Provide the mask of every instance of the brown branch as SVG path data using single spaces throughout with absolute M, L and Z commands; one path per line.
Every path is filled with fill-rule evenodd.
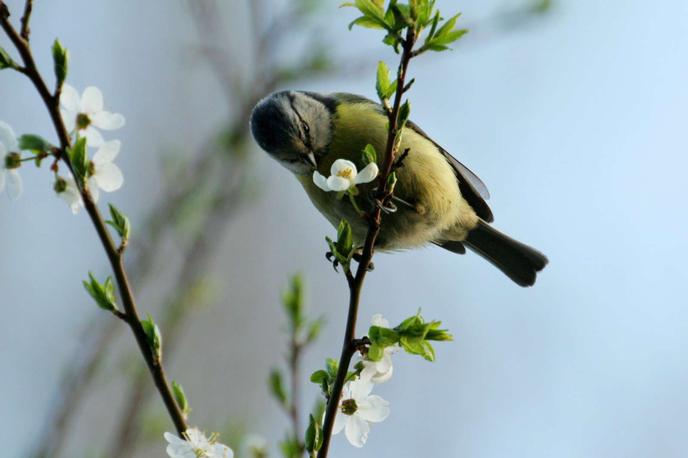
M 397 139 L 399 132 L 399 117 L 402 101 L 406 86 L 406 77 L 409 63 L 413 55 L 413 48 L 417 39 L 415 29 L 409 26 L 403 45 L 402 55 L 397 74 L 397 88 L 392 109 L 388 114 L 389 127 L 385 153 L 377 188 L 374 198 L 376 204 L 372 213 L 369 218 L 369 225 L 362 253 L 359 259 L 356 273 L 353 279 L 348 267 L 346 275 L 350 291 L 349 306 L 344 338 L 337 374 L 331 395 L 327 405 L 323 427 L 323 442 L 317 458 L 326 458 L 329 450 L 334 422 L 349 367 L 353 356 L 357 350 L 358 344 L 355 333 L 361 293 L 365 278 L 374 254 L 375 244 L 381 229 L 382 219 L 382 208 L 387 200 L 392 196 L 388 184 L 388 178 L 391 173 L 397 152 Z
M 186 422 L 172 394 L 161 362 L 154 354 L 148 343 L 147 337 L 140 320 L 135 300 L 123 262 L 123 258 L 106 227 L 102 217 L 86 186 L 81 186 L 80 190 L 84 205 L 105 251 L 115 276 L 124 309 L 125 321 L 129 324 L 159 392 L 177 431 L 181 435 L 187 428 Z M 24 73 L 32 82 L 42 99 L 49 113 L 63 152 L 62 159 L 71 171 L 72 166 L 65 152 L 72 146 L 70 137 L 60 114 L 59 97 L 55 94 L 51 94 L 36 65 L 28 42 L 14 28 L 9 21 L 9 11 L 4 3 L 0 1 L 0 25 L 10 39 L 21 56 L 24 66 Z
M 238 167 L 224 166 L 225 174 L 218 181 L 225 184 L 224 193 L 213 200 L 213 204 L 208 210 L 203 227 L 187 250 L 188 257 L 176 281 L 177 286 L 165 300 L 164 314 L 160 322 L 161 330 L 166 339 L 165 355 L 169 359 L 176 351 L 178 338 L 187 317 L 194 305 L 182 296 L 202 279 L 216 252 L 214 244 L 226 231 L 227 227 L 232 220 L 231 215 L 238 209 L 240 187 L 236 176 L 231 176 L 244 171 Z M 123 457 L 130 456 L 134 450 L 139 430 L 142 408 L 149 395 L 144 372 L 139 371 L 130 384 L 124 408 L 119 415 L 117 432 L 110 447 L 109 456 Z M 235 185 L 227 186 L 230 182 Z

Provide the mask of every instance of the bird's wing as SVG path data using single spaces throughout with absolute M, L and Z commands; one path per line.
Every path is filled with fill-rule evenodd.
M 486 202 L 490 195 L 487 187 L 477 175 L 455 158 L 437 143 L 415 123 L 408 121 L 407 126 L 433 143 L 443 155 L 453 169 L 457 177 L 461 194 L 471 206 L 479 217 L 488 222 L 492 222 L 494 218 L 491 210 Z M 343 93 L 337 93 L 336 97 L 341 100 L 345 100 L 350 103 L 362 103 L 375 105 L 380 112 L 385 113 L 381 105 L 367 98 L 353 94 Z
M 454 170 L 458 181 L 460 190 L 462 195 L 471 206 L 479 217 L 488 222 L 492 222 L 494 218 L 491 210 L 486 202 L 490 195 L 486 186 L 479 177 L 439 145 L 431 138 L 418 126 L 414 122 L 408 121 L 407 126 L 433 143 L 443 155 Z

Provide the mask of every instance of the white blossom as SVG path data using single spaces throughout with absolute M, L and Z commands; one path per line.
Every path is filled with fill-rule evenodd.
M 398 351 L 398 346 L 393 346 L 385 347 L 383 356 L 380 361 L 374 361 L 364 360 L 362 361 L 364 368 L 360 375 L 361 379 L 365 379 L 369 380 L 373 383 L 378 384 L 386 382 L 392 377 L 393 373 L 392 355 Z M 386 328 L 390 327 L 389 321 L 383 318 L 382 314 L 377 314 L 372 317 L 371 325 Z
M 73 214 L 76 215 L 84 205 L 83 198 L 82 200 L 81 194 L 73 177 L 69 176 L 70 177 L 63 178 L 65 185 L 64 191 L 58 193 L 58 196 L 68 204 Z
M 91 86 L 87 87 L 81 96 L 76 89 L 65 83 L 59 100 L 62 107 L 62 116 L 66 126 L 70 132 L 76 128 L 81 136 L 86 137 L 89 146 L 98 147 L 104 143 L 103 137 L 97 129 L 110 130 L 115 130 L 125 126 L 125 119 L 121 114 L 105 111 L 102 92 L 97 87 Z
M 337 192 L 346 191 L 357 185 L 371 182 L 376 178 L 379 172 L 378 166 L 373 162 L 370 163 L 358 173 L 356 166 L 353 162 L 343 159 L 338 159 L 332 164 L 329 177 L 325 177 L 316 170 L 313 175 L 313 182 L 322 190 L 328 192 L 332 191 Z
M 357 379 L 346 384 L 339 405 L 333 428 L 333 433 L 337 434 L 343 430 L 348 441 L 355 447 L 361 447 L 366 443 L 370 429 L 370 423 L 376 423 L 385 420 L 390 413 L 389 402 L 376 395 L 371 395 L 374 384 L 366 379 Z
M 0 123 L 0 194 L 7 188 L 7 194 L 11 199 L 16 200 L 21 194 L 23 190 L 23 182 L 17 167 L 8 167 L 8 162 L 9 154 L 18 154 L 18 145 L 15 133 L 9 125 L 1 121 Z
M 166 450 L 167 454 L 172 458 L 233 458 L 233 451 L 225 445 L 216 442 L 216 438 L 212 436 L 209 438 L 197 428 L 191 428 L 183 433 L 185 439 L 180 438 L 173 434 L 168 432 L 164 433 L 164 437 L 168 443 Z
M 124 178 L 120 168 L 113 162 L 119 153 L 121 142 L 114 140 L 102 144 L 92 158 L 93 167 L 90 182 L 90 192 L 95 202 L 97 202 L 100 194 L 99 189 L 108 192 L 114 192 L 123 186 Z

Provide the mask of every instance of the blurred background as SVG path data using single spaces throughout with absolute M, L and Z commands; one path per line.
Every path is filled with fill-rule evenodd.
M 688 311 L 685 300 L 688 208 L 685 199 L 688 103 L 688 3 L 682 0 L 651 3 L 634 0 L 530 2 L 526 0 L 437 1 L 446 15 L 460 9 L 471 32 L 450 52 L 413 61 L 412 119 L 488 183 L 497 227 L 547 253 L 551 261 L 533 289 L 520 289 L 477 255 L 458 256 L 436 248 L 376 257 L 376 269 L 365 286 L 359 328 L 362 333 L 375 312 L 397 323 L 420 307 L 428 319 L 441 319 L 457 340 L 440 346 L 435 364 L 402 354 L 396 360 L 395 377 L 376 391 L 391 403 L 392 416 L 373 428 L 366 448 L 357 451 L 341 435 L 334 438 L 332 456 L 591 457 L 688 457 Z M 57 35 L 71 51 L 70 83 L 79 89 L 96 84 L 105 94 L 106 108 L 126 115 L 127 127 L 113 135 L 124 142 L 118 162 L 125 174 L 125 188 L 106 198 L 131 215 L 135 240 L 128 257 L 142 313 L 151 313 L 163 329 L 168 373 L 183 384 L 192 406 L 191 422 L 231 440 L 249 432 L 266 438 L 275 457 L 289 421 L 270 396 L 265 381 L 271 367 L 283 367 L 288 335 L 279 295 L 295 271 L 306 278 L 310 316 L 327 318 L 321 337 L 304 355 L 302 409 L 304 416 L 318 396 L 318 388 L 305 380 L 329 356 L 338 357 L 346 312 L 347 285 L 324 260 L 325 236 L 335 232 L 308 202 L 296 179 L 258 150 L 247 135 L 247 113 L 258 98 L 277 88 L 354 92 L 373 98 L 375 63 L 382 58 L 393 64 L 396 57 L 379 43 L 380 32 L 346 28 L 356 12 L 337 8 L 339 1 L 267 0 L 116 2 L 65 1 L 36 3 L 32 40 L 39 66 L 50 77 L 50 44 Z M 48 171 L 24 167 L 25 194 L 17 201 L 0 198 L 0 394 L 0 440 L 2 457 L 163 457 L 162 430 L 172 430 L 126 326 L 96 308 L 80 286 L 89 269 L 104 278 L 110 270 L 85 213 L 76 217 L 54 196 Z M 52 135 L 48 117 L 30 84 L 7 70 L 0 74 L 0 117 L 19 132 Z M 18 18 L 23 1 L 6 2 Z

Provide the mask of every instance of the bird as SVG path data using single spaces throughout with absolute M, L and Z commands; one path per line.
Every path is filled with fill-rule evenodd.
M 537 275 L 548 263 L 547 257 L 539 251 L 504 234 L 492 226 L 493 214 L 486 201 L 490 196 L 486 186 L 475 174 L 450 154 L 410 119 L 403 128 L 399 151 L 407 151 L 403 161 L 395 171 L 397 179 L 392 200 L 395 208 L 383 213 L 380 232 L 375 246 L 376 250 L 394 252 L 433 244 L 457 254 L 464 254 L 467 248 L 489 261 L 519 286 L 526 287 L 534 285 Z M 282 90 L 268 95 L 257 103 L 250 116 L 250 130 L 257 144 L 274 159 L 294 174 L 315 207 L 336 228 L 344 218 L 351 224 L 353 240 L 360 247 L 365 239 L 370 224 L 360 215 L 361 208 L 369 212 L 375 204 L 362 196 L 370 195 L 378 180 L 359 185 L 359 210 L 340 193 L 326 191 L 315 177 L 326 176 L 344 160 L 352 166 L 344 172 L 348 176 L 364 165 L 363 149 L 372 144 L 377 152 L 377 163 L 381 165 L 388 137 L 388 119 L 384 106 L 362 96 L 346 93 L 326 94 L 306 91 Z

